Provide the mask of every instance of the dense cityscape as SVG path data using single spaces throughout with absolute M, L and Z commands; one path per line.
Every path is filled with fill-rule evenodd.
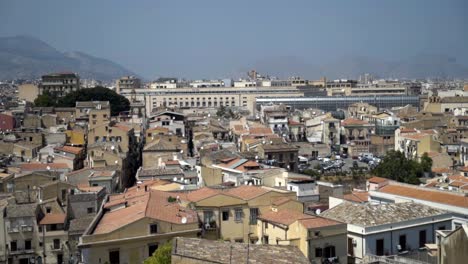
M 76 1 L 45 0 L 39 1 L 0 1 L 0 264 L 305 264 L 468 264 L 468 32 L 468 2 L 461 0 L 324 1 L 316 0 L 273 1 L 182 1 Z
M 468 84 L 461 80 L 396 80 L 374 79 L 366 73 L 357 80 L 307 80 L 297 77 L 280 80 L 251 70 L 241 80 L 181 80 L 165 77 L 147 83 L 134 76 L 125 76 L 107 85 L 96 80 L 97 87 L 83 86 L 78 74 L 67 72 L 45 74 L 38 80 L 4 82 L 2 111 L 0 117 L 2 168 L 1 179 L 3 228 L 1 259 L 10 263 L 30 263 L 34 260 L 48 263 L 159 263 L 153 253 L 167 247 L 174 263 L 192 263 L 193 259 L 212 263 L 239 263 L 246 259 L 260 263 L 283 259 L 298 263 L 460 263 L 467 252 L 452 246 L 452 242 L 467 247 L 468 184 Z

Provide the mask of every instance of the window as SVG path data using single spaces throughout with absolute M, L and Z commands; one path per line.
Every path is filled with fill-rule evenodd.
M 242 210 L 241 208 L 237 208 L 236 210 L 235 208 L 235 221 L 242 221 Z
M 317 258 L 321 258 L 323 255 L 323 249 L 321 248 L 315 248 L 315 257 Z
M 158 249 L 158 244 L 149 244 L 148 247 L 148 254 L 150 258 L 154 252 Z
M 53 248 L 56 249 L 60 249 L 60 239 L 54 239 L 53 242 Z
M 31 240 L 25 240 L 25 250 L 30 250 L 32 248 L 31 245 Z
M 10 244 L 11 251 L 17 251 L 17 242 L 15 241 L 11 241 Z
M 269 236 L 268 235 L 264 235 L 263 239 L 263 243 L 265 244 L 269 244 Z
M 46 207 L 46 212 L 47 214 L 51 213 L 51 207 Z
M 119 250 L 113 250 L 109 252 L 109 258 L 110 264 L 120 264 L 120 257 Z
M 245 241 L 242 239 L 235 239 L 235 242 L 238 243 L 242 243 Z
M 94 208 L 93 207 L 89 207 L 88 209 L 87 207 L 87 213 L 90 214 L 94 213 Z
M 63 254 L 58 254 L 57 257 L 57 263 L 59 264 L 63 264 Z
M 156 224 L 150 224 L 150 232 L 151 234 L 155 234 L 158 233 L 158 225 Z
M 376 254 L 377 256 L 381 256 L 384 255 L 384 240 L 382 239 L 377 239 L 376 242 Z
M 229 219 L 229 211 L 222 211 L 222 220 L 224 221 L 228 221 Z
M 419 233 L 419 247 L 421 248 L 425 246 L 426 242 L 426 230 L 421 230 Z
M 405 251 L 406 249 L 406 235 L 400 235 L 399 238 L 399 246 L 398 250 L 401 251 Z
M 354 248 L 353 239 L 348 237 L 348 255 L 350 256 L 354 256 Z
M 439 230 L 446 230 L 446 229 L 445 225 L 441 225 L 443 226 L 439 226 L 438 229 Z
M 251 225 L 255 225 L 257 224 L 258 208 L 250 208 L 250 215 L 249 224 Z
M 265 222 L 265 229 L 268 229 L 268 222 Z
M 325 258 L 332 258 L 336 257 L 335 250 L 335 246 L 328 246 L 324 248 L 324 252 L 323 253 Z

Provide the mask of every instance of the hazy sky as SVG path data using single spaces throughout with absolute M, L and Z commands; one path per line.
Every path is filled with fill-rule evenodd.
M 143 76 L 151 79 L 158 76 L 196 77 L 200 78 L 225 77 L 245 71 L 260 61 L 288 58 L 297 58 L 315 64 L 351 55 L 375 57 L 385 59 L 397 59 L 424 53 L 450 55 L 466 66 L 468 59 L 468 0 L 343 0 L 305 1 L 245 0 L 196 0 L 179 1 L 95 0 L 66 1 L 62 0 L 0 0 L 0 36 L 30 35 L 40 39 L 63 51 L 80 51 L 96 56 L 113 60 Z

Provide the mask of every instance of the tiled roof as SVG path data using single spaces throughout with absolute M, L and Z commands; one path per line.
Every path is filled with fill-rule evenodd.
M 247 171 L 249 167 L 258 167 L 260 166 L 257 162 L 245 159 L 235 158 L 237 159 L 233 159 L 227 163 L 225 163 L 217 164 L 217 165 L 225 168 L 238 170 L 243 172 Z
M 310 263 L 297 246 L 262 245 L 252 244 L 247 248 L 246 244 L 194 238 L 179 237 L 174 240 L 173 255 L 182 257 L 186 259 L 195 260 L 200 263 L 221 263 L 225 264 L 232 263 L 244 263 L 248 257 L 250 263 L 261 264 L 287 264 L 291 263 L 300 264 L 306 264 Z
M 146 131 L 148 132 L 157 131 L 161 131 L 161 132 L 163 131 L 165 132 L 169 132 L 169 129 L 168 128 L 156 126 L 157 127 L 150 128 Z
M 416 134 L 404 135 L 401 137 L 408 139 L 419 141 L 419 140 L 428 136 L 429 136 L 429 134 L 423 133 L 418 133 Z
M 440 215 L 447 213 L 448 212 L 424 205 L 416 203 L 389 203 L 387 204 L 353 203 L 345 201 L 340 204 L 323 212 L 320 216 L 327 218 L 346 223 L 364 227 L 375 226 L 412 220 Z
M 348 118 L 342 121 L 342 123 L 343 127 L 344 126 L 361 125 L 364 125 L 369 124 L 367 121 L 363 120 L 361 120 L 353 118 Z
M 421 188 L 418 188 L 401 185 L 395 185 L 391 184 L 383 187 L 379 189 L 379 193 L 380 192 L 402 196 L 416 199 L 429 201 L 444 204 L 461 207 L 468 208 L 468 197 L 467 197 L 453 193 L 436 190 L 429 189 L 425 190 Z
M 264 194 L 270 191 L 272 191 L 265 188 L 256 186 L 247 185 L 243 185 L 241 186 L 226 190 L 227 191 L 224 191 L 230 195 L 237 197 L 244 200 L 249 200 L 255 198 Z
M 177 160 L 169 160 L 164 163 L 167 165 L 180 165 L 180 162 Z
M 63 146 L 61 147 L 57 147 L 53 149 L 64 152 L 71 153 L 76 155 L 80 153 L 83 149 L 84 148 L 79 147 L 67 146 Z
M 367 180 L 371 183 L 376 183 L 378 184 L 388 181 L 388 179 L 380 177 L 377 177 L 375 176 Z
M 68 229 L 69 235 L 79 235 L 83 234 L 86 229 L 91 223 L 95 216 L 84 216 L 86 217 L 81 217 L 76 219 L 72 219 L 70 222 L 69 228 Z
M 61 224 L 65 223 L 66 215 L 65 213 L 48 213 L 50 214 L 46 214 L 44 218 L 43 217 L 39 224 L 41 225 L 54 224 Z
M 22 171 L 47 171 L 47 167 L 49 167 L 51 171 L 52 170 L 65 169 L 69 169 L 68 165 L 65 163 L 24 163 L 19 166 Z
M 274 211 L 270 211 L 262 214 L 258 217 L 259 219 L 274 223 L 280 224 L 288 226 L 295 222 L 299 220 L 306 219 L 310 219 L 315 217 L 313 216 L 304 214 L 304 213 L 287 209 L 283 209 L 276 212 Z
M 115 175 L 115 171 L 96 171 L 89 177 L 93 178 L 104 177 L 111 177 Z
M 117 123 L 112 127 L 125 131 L 126 132 L 127 132 L 133 129 L 133 128 L 123 124 Z
M 249 129 L 249 133 L 251 134 L 260 135 L 269 134 L 273 134 L 273 131 L 268 127 L 252 127 Z
M 11 218 L 14 217 L 35 217 L 36 215 L 37 204 L 36 203 L 33 203 L 29 204 L 9 204 L 7 207 L 7 217 Z
M 192 224 L 198 222 L 197 213 L 190 209 L 182 207 L 178 202 L 168 202 L 169 195 L 174 197 L 177 195 L 172 193 L 153 190 L 147 191 L 140 190 L 138 195 L 127 197 L 124 195 L 117 195 L 113 200 L 106 203 L 105 207 L 112 203 L 121 203 L 122 199 L 126 205 L 124 208 L 117 209 L 110 211 L 106 211 L 97 225 L 94 234 L 100 234 L 112 232 L 126 225 L 137 221 L 145 217 L 159 220 L 175 224 L 182 224 L 182 217 L 187 220 L 186 224 Z
M 197 202 L 216 195 L 221 193 L 221 191 L 219 190 L 206 187 L 193 191 L 189 192 L 186 196 L 188 200 L 193 202 Z
M 344 195 L 344 199 L 349 201 L 361 203 L 363 202 L 367 202 L 369 199 L 369 193 L 365 191 L 353 191 L 352 193 Z
M 450 168 L 444 167 L 441 167 L 437 168 L 433 168 L 432 171 L 434 173 L 449 173 L 453 172 Z
M 299 220 L 299 223 L 308 229 L 315 228 L 330 226 L 343 224 L 343 223 L 329 219 L 320 217 L 312 217 L 314 218 L 303 219 Z
M 271 204 L 276 206 L 284 204 L 290 201 L 294 201 L 289 197 L 281 197 L 277 199 L 272 202 L 273 203 Z

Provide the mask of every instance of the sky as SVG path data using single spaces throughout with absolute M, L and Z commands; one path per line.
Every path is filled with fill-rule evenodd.
M 302 0 L 264 0 L 239 0 L 231 1 L 209 0 L 166 1 L 148 0 L 83 0 L 75 1 L 53 0 L 0 0 L 0 36 L 29 35 L 40 39 L 62 51 L 79 51 L 114 61 L 148 79 L 164 76 L 173 76 L 191 78 L 221 78 L 235 75 L 259 65 L 288 60 L 298 60 L 302 63 L 320 64 L 351 55 L 396 60 L 420 54 L 440 54 L 454 57 L 459 62 L 468 66 L 468 1 L 464 0 Z

